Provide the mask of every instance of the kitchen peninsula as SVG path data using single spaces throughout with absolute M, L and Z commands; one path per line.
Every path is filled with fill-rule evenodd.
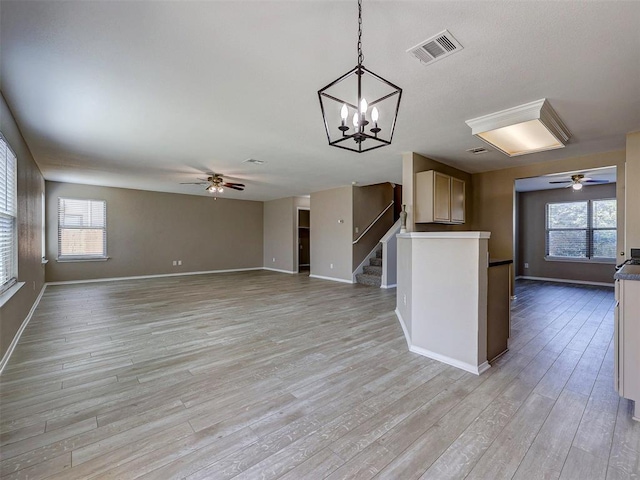
M 398 235 L 398 275 L 396 312 L 404 331 L 410 351 L 435 359 L 475 374 L 480 374 L 490 367 L 487 357 L 488 242 L 491 233 L 478 231 L 450 231 L 446 232 L 412 232 Z

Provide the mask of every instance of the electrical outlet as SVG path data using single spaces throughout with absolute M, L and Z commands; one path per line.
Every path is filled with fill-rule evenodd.
M 529 263 L 524 263 L 524 268 L 527 269 L 529 268 Z
M 355 233 L 359 233 L 359 227 L 355 227 Z
M 407 304 L 407 299 L 406 294 L 403 294 L 403 302 L 406 307 Z
M 182 261 L 180 260 L 178 260 L 178 266 L 181 266 L 182 265 Z
M 175 260 L 173 260 L 172 264 L 174 265 L 172 266 L 177 266 L 177 261 Z
M 275 264 L 276 259 L 274 256 L 272 259 L 272 263 L 273 261 Z
M 334 268 L 334 264 L 332 262 L 330 265 L 330 269 L 333 269 Z

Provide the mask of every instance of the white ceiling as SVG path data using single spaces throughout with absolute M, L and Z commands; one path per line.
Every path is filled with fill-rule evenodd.
M 363 1 L 363 46 L 366 66 L 404 89 L 393 145 L 361 155 L 328 147 L 316 91 L 356 64 L 357 1 L 101 2 L 1 1 L 1 84 L 3 93 L 44 176 L 52 180 L 205 195 L 202 187 L 182 185 L 210 171 L 221 172 L 247 184 L 246 192 L 225 192 L 224 197 L 263 200 L 303 194 L 352 183 L 401 182 L 401 152 L 415 151 L 472 173 L 624 148 L 626 133 L 640 129 L 640 2 L 611 2 Z M 475 156 L 464 151 L 483 144 L 472 136 L 465 120 L 546 97 L 574 135 L 565 149 L 509 159 L 498 152 Z M 426 67 L 404 51 L 446 28 L 463 44 L 465 50 Z M 268 162 L 261 166 L 241 163 L 251 157 Z

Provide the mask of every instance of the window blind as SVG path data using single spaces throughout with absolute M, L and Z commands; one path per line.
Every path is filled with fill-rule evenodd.
M 2 134 L 0 132 L 0 293 L 16 282 L 17 273 L 17 160 Z
M 106 202 L 101 200 L 94 200 L 59 198 L 58 210 L 59 218 L 58 238 L 59 258 L 95 258 L 106 257 Z
M 616 259 L 617 225 L 616 199 L 599 199 L 593 200 L 547 204 L 547 255 L 551 257 Z
M 617 218 L 616 211 L 617 203 L 615 199 L 592 200 L 592 228 L 593 230 L 591 238 L 591 256 L 597 258 L 616 258 L 617 244 Z

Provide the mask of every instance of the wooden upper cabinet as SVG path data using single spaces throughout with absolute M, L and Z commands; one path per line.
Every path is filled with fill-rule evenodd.
M 465 222 L 465 181 L 432 170 L 417 173 L 415 177 L 415 184 L 414 188 L 415 194 L 415 223 L 436 223 L 461 224 Z
M 457 178 L 451 177 L 451 223 L 461 224 L 465 223 L 465 182 Z

